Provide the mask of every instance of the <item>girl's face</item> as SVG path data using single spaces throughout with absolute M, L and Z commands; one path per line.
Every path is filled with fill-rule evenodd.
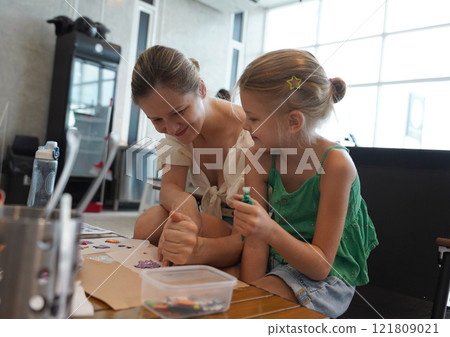
M 277 121 L 275 119 L 276 112 L 275 111 L 277 106 L 273 107 L 273 103 L 261 94 L 257 92 L 245 90 L 241 90 L 240 96 L 241 98 L 241 103 L 246 115 L 246 120 L 244 124 L 244 129 L 248 130 L 252 136 L 256 148 L 275 148 L 279 146 L 278 141 Z
M 205 117 L 205 109 L 202 96 L 197 93 L 180 94 L 170 89 L 163 87 L 156 87 L 157 92 L 153 92 L 148 96 L 139 99 L 138 104 L 153 124 L 158 132 L 171 135 L 177 138 L 181 143 L 186 144 L 191 143 L 198 136 L 201 131 Z

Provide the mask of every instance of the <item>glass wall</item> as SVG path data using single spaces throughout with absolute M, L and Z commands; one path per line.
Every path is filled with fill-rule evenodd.
M 329 77 L 341 77 L 348 84 L 345 98 L 335 106 L 336 115 L 323 130 L 327 136 L 340 140 L 352 133 L 359 146 L 367 146 L 401 148 L 450 149 L 450 133 L 445 130 L 450 123 L 450 107 L 445 100 L 450 91 L 450 14 L 450 0 L 431 0 L 427 1 L 409 0 L 309 0 L 296 4 L 267 10 L 265 42 L 265 51 L 286 48 L 304 49 L 313 53 L 325 69 Z
M 116 77 L 116 70 L 107 68 L 98 63 L 75 57 L 73 63 L 73 71 L 71 84 L 67 122 L 66 128 L 73 127 L 77 128 L 81 136 L 80 147 L 77 159 L 77 163 L 74 167 L 71 175 L 78 177 L 86 177 L 91 178 L 92 174 L 90 171 L 94 165 L 105 159 L 106 153 L 106 143 L 105 138 L 109 132 Z

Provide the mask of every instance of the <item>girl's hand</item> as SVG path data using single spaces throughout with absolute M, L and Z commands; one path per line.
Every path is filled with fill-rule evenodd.
M 235 200 L 233 204 L 234 209 L 234 218 L 233 227 L 240 235 L 247 236 L 251 235 L 267 242 L 266 238 L 268 237 L 273 227 L 276 223 L 272 220 L 267 212 L 257 201 L 253 199 L 254 205 L 247 204 L 239 201 L 243 199 L 243 195 L 234 195 Z
M 182 213 L 172 212 L 165 226 L 158 245 L 158 256 L 163 262 L 163 266 L 169 265 L 169 261 L 175 264 L 180 265 L 186 264 L 189 258 L 194 252 L 197 246 L 199 229 L 196 223 L 188 216 Z

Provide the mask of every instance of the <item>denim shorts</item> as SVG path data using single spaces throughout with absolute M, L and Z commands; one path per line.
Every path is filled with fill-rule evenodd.
M 293 291 L 300 305 L 332 318 L 336 318 L 343 314 L 347 309 L 353 297 L 355 291 L 354 287 L 347 284 L 342 280 L 335 276 L 331 275 L 324 279 L 319 281 L 312 280 L 288 264 L 281 264 L 272 257 L 269 257 L 269 271 L 266 275 L 274 275 L 280 277 Z

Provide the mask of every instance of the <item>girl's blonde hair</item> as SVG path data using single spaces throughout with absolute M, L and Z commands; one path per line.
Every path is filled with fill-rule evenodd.
M 276 113 L 279 116 L 294 110 L 298 110 L 302 112 L 305 118 L 304 135 L 309 143 L 314 138 L 316 129 L 330 116 L 333 109 L 333 104 L 338 102 L 345 96 L 346 84 L 341 78 L 328 79 L 324 70 L 313 55 L 306 51 L 291 49 L 284 49 L 267 53 L 252 61 L 246 68 L 236 85 L 239 89 L 258 92 L 280 105 Z M 297 89 L 298 80 L 301 81 Z
M 197 91 L 199 84 L 199 72 L 200 68 L 198 62 L 194 59 L 190 59 L 177 50 L 172 48 L 156 45 L 146 50 L 140 54 L 134 68 L 131 85 L 132 91 L 132 97 L 135 103 L 140 98 L 148 95 L 158 86 L 163 86 L 181 94 L 184 94 Z

